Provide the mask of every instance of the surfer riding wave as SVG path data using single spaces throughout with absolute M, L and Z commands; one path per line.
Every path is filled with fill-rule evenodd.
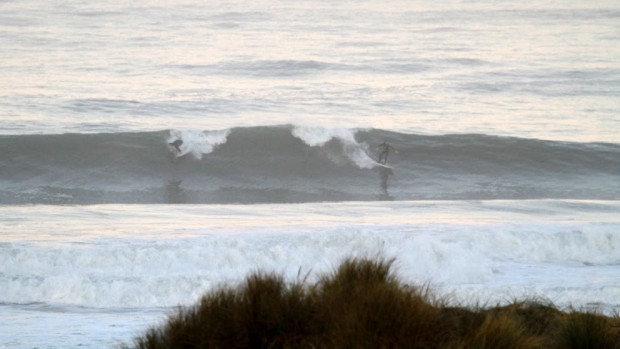
M 383 142 L 383 143 L 378 146 L 380 151 L 379 153 L 377 162 L 383 165 L 386 165 L 387 163 L 388 158 L 390 150 L 393 150 L 395 154 L 398 154 L 398 151 L 386 141 Z
M 183 143 L 184 142 L 180 139 L 178 139 L 170 143 L 168 143 L 169 146 L 173 148 L 178 152 L 176 153 L 181 153 L 181 151 L 180 147 Z
M 176 162 L 176 158 L 180 157 L 182 154 L 181 145 L 183 144 L 183 140 L 179 139 L 177 139 L 172 142 L 168 142 L 168 146 L 172 154 L 171 162 Z

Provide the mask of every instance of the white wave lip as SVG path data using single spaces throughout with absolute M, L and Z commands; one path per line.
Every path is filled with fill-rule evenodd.
M 355 131 L 351 129 L 339 128 L 329 128 L 314 126 L 295 126 L 292 131 L 292 134 L 303 141 L 308 145 L 314 147 L 321 147 L 333 139 L 337 139 L 342 145 L 344 155 L 356 165 L 360 168 L 365 169 L 373 168 L 378 165 L 376 161 L 371 158 L 368 154 L 367 145 L 358 143 L 355 137 Z

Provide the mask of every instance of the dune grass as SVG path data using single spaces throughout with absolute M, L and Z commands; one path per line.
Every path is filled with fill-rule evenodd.
M 435 297 L 428 287 L 409 286 L 398 280 L 392 271 L 392 260 L 362 258 L 345 260 L 334 272 L 320 278 L 313 285 L 303 281 L 287 283 L 280 275 L 260 272 L 249 275 L 243 283 L 236 287 L 223 287 L 205 294 L 197 305 L 178 309 L 162 327 L 149 329 L 144 335 L 136 339 L 131 348 L 143 349 L 208 348 L 439 348 L 476 349 L 577 348 L 620 349 L 620 317 L 577 311 L 563 312 L 549 302 L 538 300 L 516 301 L 504 306 L 472 308 L 449 306 L 447 301 Z

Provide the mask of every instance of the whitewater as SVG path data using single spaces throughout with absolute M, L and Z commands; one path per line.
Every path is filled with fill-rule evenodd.
M 235 285 L 253 270 L 275 271 L 290 280 L 313 280 L 351 256 L 395 258 L 396 273 L 405 283 L 427 285 L 439 296 L 459 305 L 493 305 L 531 297 L 548 300 L 564 309 L 586 309 L 611 314 L 620 312 L 620 8 L 615 1 L 506 2 L 502 1 L 383 2 L 301 1 L 144 1 L 137 3 L 0 0 L 0 332 L 0 348 L 116 348 L 160 323 L 180 305 L 191 305 L 203 294 L 224 284 Z M 383 142 L 391 146 L 386 165 L 378 161 Z M 183 140 L 177 157 L 168 146 L 174 140 Z

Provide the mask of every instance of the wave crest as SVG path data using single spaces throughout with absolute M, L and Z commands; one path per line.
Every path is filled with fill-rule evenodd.
M 229 128 L 224 130 L 214 131 L 180 130 L 171 130 L 167 139 L 168 144 L 181 139 L 183 142 L 180 146 L 181 151 L 178 155 L 179 157 L 190 153 L 198 160 L 202 159 L 202 156 L 208 154 L 212 153 L 215 148 L 220 145 L 225 143 L 230 132 Z
M 291 132 L 294 136 L 302 140 L 306 144 L 312 147 L 322 146 L 333 139 L 337 139 L 342 145 L 344 155 L 361 169 L 368 169 L 373 168 L 379 164 L 368 155 L 368 146 L 365 144 L 360 144 L 355 138 L 356 131 L 351 129 L 337 128 L 328 128 L 313 126 L 295 126 Z
M 389 200 L 415 200 L 556 199 L 620 200 L 620 145 L 605 143 L 572 143 L 480 135 L 459 135 L 427 136 L 398 133 L 375 129 L 366 130 L 286 125 L 224 129 L 212 131 L 184 130 L 131 133 L 0 136 L 0 204 L 34 204 L 159 203 L 234 203 Z M 386 140 L 400 152 L 390 154 L 388 163 L 393 169 L 377 166 L 377 147 Z M 192 154 L 171 160 L 167 144 L 182 138 L 181 155 Z

